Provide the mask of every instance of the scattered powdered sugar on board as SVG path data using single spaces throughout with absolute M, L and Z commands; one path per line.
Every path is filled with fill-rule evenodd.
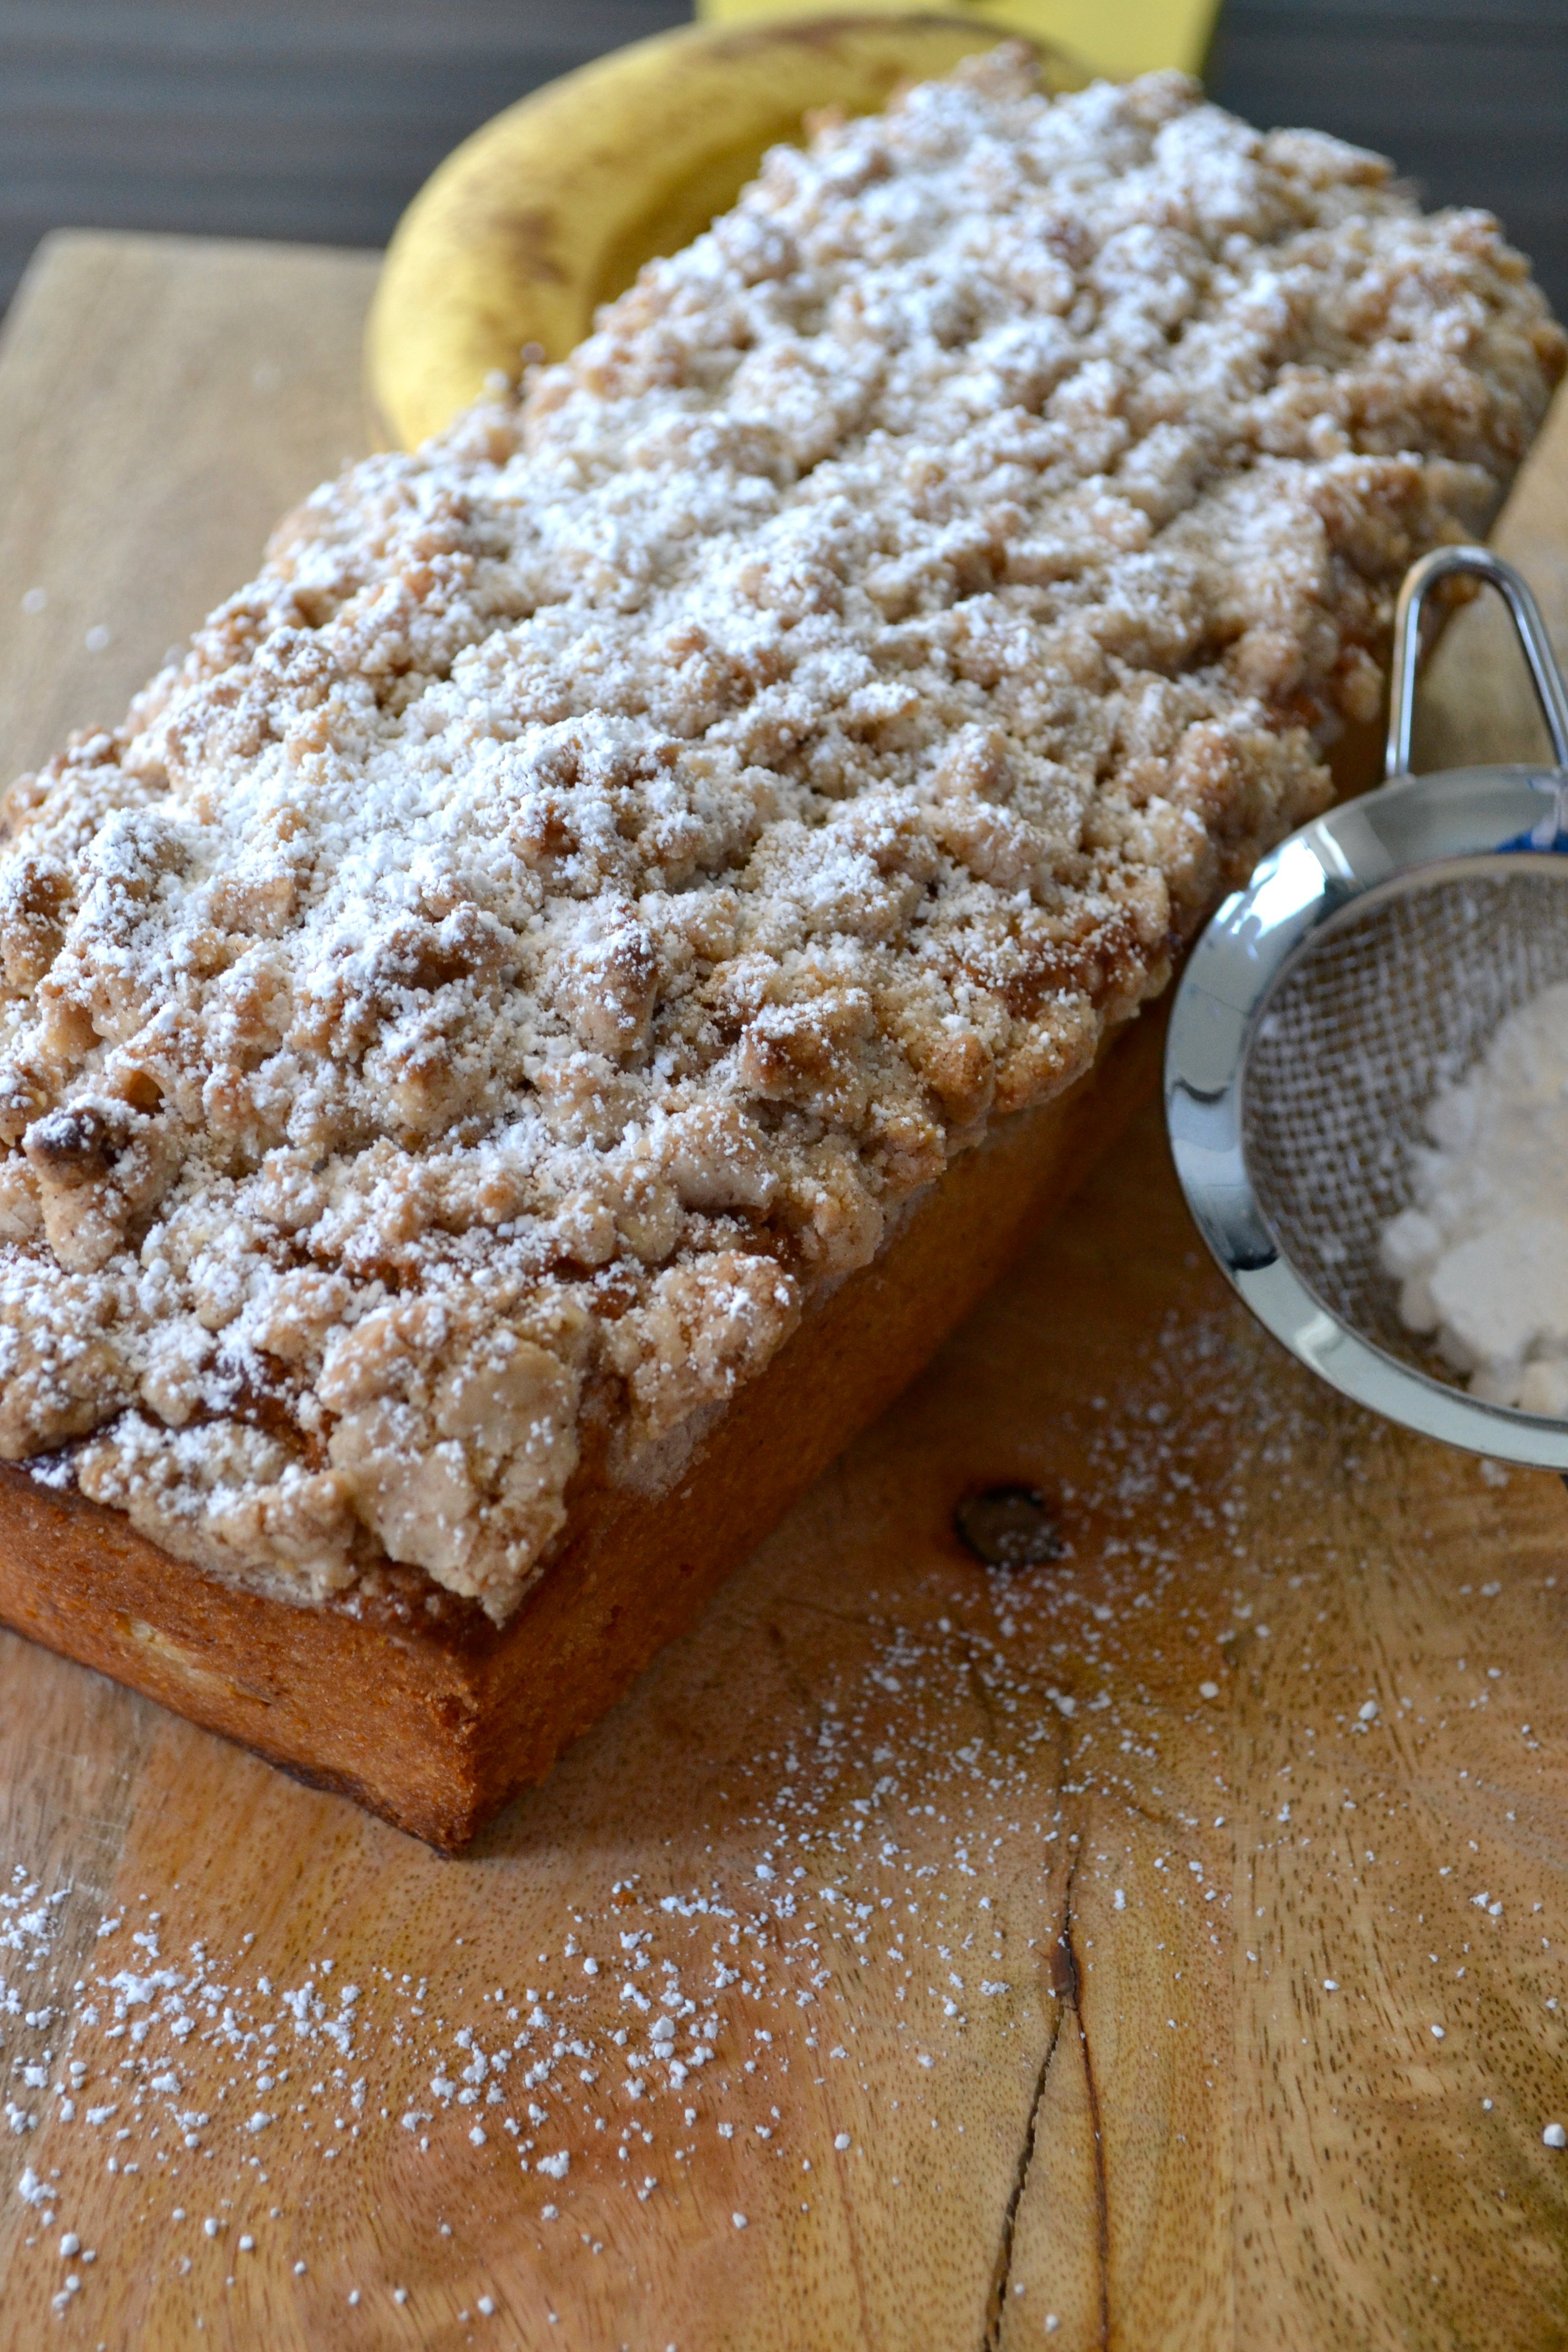
M 1400 1283 L 1400 1315 L 1413 1331 L 1433 1334 L 1442 1354 L 1479 1398 L 1556 1418 L 1568 1417 L 1568 986 L 1567 982 L 1550 987 L 1504 1017 L 1471 1071 L 1435 1097 L 1425 1118 L 1432 1146 L 1417 1150 L 1413 1169 L 1415 1202 L 1388 1223 L 1380 1244 L 1384 1265 Z
M 810 1690 L 763 1713 L 703 1801 L 702 1835 L 678 1864 L 654 1851 L 595 1888 L 575 1864 L 525 1946 L 481 1982 L 468 1956 L 466 1876 L 450 1880 L 440 1933 L 393 1924 L 337 1950 L 316 1930 L 317 1957 L 280 1972 L 265 1927 L 219 1952 L 177 1885 L 110 1911 L 14 1865 L 0 1895 L 0 2054 L 14 2109 L 0 2160 L 26 2209 L 24 2252 L 62 2272 L 50 2293 L 89 2316 L 115 2252 L 92 2246 L 61 2185 L 90 2167 L 127 2211 L 159 2219 L 158 2277 L 198 2300 L 247 2262 L 384 2304 L 430 2294 L 449 2273 L 481 2316 L 488 2233 L 480 2217 L 502 2199 L 583 2262 L 615 2255 L 639 2208 L 690 2195 L 763 2244 L 786 2195 L 810 2210 L 816 2171 L 873 2160 L 891 2107 L 927 2116 L 943 2162 L 963 2162 L 961 2081 L 1071 1994 L 1055 1961 L 1068 1888 L 1079 1965 L 1092 1973 L 1099 1939 L 1136 1931 L 1185 1954 L 1167 1986 L 1174 2033 L 1206 2030 L 1188 1984 L 1195 1952 L 1227 1969 L 1233 1939 L 1268 1980 L 1268 1922 L 1239 1919 L 1214 1839 L 1232 1811 L 1217 1705 L 1199 1695 L 1188 1660 L 1212 1659 L 1222 1693 L 1248 1659 L 1268 1656 L 1284 1593 L 1248 1523 L 1247 1480 L 1310 1477 L 1315 1409 L 1270 1397 L 1226 1318 L 1166 1326 L 1134 1395 L 1081 1412 L 1081 1472 L 1056 1486 L 1067 1541 L 1060 1559 L 1026 1573 L 942 1563 L 858 1590 L 864 1639 Z M 451 2216 L 388 2255 L 388 2275 L 346 2259 L 315 2202 L 327 2167 L 376 2196 L 389 2167 L 421 2187 L 415 2210 Z M 1384 1732 L 1361 1685 L 1300 1746 L 1334 1737 L 1363 1755 Z M 1206 1808 L 1169 1779 L 1176 1726 L 1211 1759 Z M 1255 1859 L 1305 1834 L 1282 1780 Z M 1501 1902 L 1455 1886 L 1455 1914 L 1503 1935 Z M 1316 1972 L 1340 2009 L 1363 1998 L 1351 1967 Z M 1424 2009 L 1415 2029 L 1430 2053 L 1461 2029 Z M 49 1973 L 66 1946 L 91 1953 L 63 1987 Z M 1333 1561 L 1291 1580 L 1329 1585 Z

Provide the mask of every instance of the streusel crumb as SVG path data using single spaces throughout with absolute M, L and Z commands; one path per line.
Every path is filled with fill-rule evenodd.
M 168 1550 L 293 1598 L 321 1600 L 386 1554 L 506 1617 L 557 1538 L 589 1429 L 598 1476 L 646 1476 L 766 1365 L 822 1286 L 872 1258 L 892 1213 L 997 1117 L 1067 1087 L 1146 997 L 1218 894 L 1328 795 L 1320 753 L 1344 722 L 1374 716 L 1394 588 L 1414 556 L 1485 527 L 1543 411 L 1564 347 L 1521 263 L 1483 214 L 1418 215 L 1376 159 L 1310 132 L 1257 135 L 1170 75 L 1047 102 L 1010 51 L 769 161 L 733 212 L 677 258 L 652 264 L 575 354 L 411 457 L 376 457 L 318 493 L 116 733 L 90 736 L 13 793 L 0 880 L 0 1454 L 54 1459 Z

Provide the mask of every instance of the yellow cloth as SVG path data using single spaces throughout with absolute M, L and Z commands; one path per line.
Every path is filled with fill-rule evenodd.
M 973 19 L 1058 47 L 1094 72 L 1122 78 L 1159 68 L 1176 67 L 1194 74 L 1201 72 L 1220 0 L 935 0 L 923 11 L 907 0 L 847 0 L 847 8 L 832 9 L 825 0 L 696 0 L 699 18 L 713 23 L 778 21 L 841 13 L 904 15 L 924 13 Z

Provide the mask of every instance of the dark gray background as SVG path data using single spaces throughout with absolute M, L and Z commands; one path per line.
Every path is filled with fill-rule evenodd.
M 460 137 L 511 99 L 606 48 L 683 20 L 683 0 L 0 0 L 0 306 L 4 306 L 37 238 L 53 226 L 108 226 L 380 246 L 422 179 Z M 1568 0 L 1226 0 L 1206 79 L 1215 98 L 1259 124 L 1311 123 L 1391 154 L 1429 203 L 1470 202 L 1492 207 L 1534 263 L 1559 312 L 1568 315 Z

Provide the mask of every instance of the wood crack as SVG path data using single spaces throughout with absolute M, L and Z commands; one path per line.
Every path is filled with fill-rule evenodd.
M 1054 2003 L 1052 2026 L 1037 2073 L 1022 2147 L 1004 2218 L 992 2283 L 982 2352 L 999 2352 L 1003 2321 L 1009 2289 L 1016 2218 L 1032 2164 L 1041 2107 L 1061 2032 L 1064 2005 L 1059 1998 Z M 1069 1872 L 1068 1895 L 1070 1907 L 1071 1875 Z
M 1092 2156 L 1096 2214 L 1099 2302 L 1099 2344 L 1109 2352 L 1110 2331 L 1109 2278 L 1109 2195 L 1099 2091 L 1080 1994 L 1080 1974 L 1073 1938 L 1072 1877 L 1069 1874 L 1067 1911 L 1059 1947 L 1063 1968 L 1069 1988 L 1061 1998 L 1070 2000 L 1079 2034 L 1093 2141 Z
M 1051 2031 L 1038 2068 L 1023 2142 L 1005 2211 L 992 2280 L 982 2352 L 999 2352 L 1009 2293 L 1017 2215 L 1032 2167 L 1041 2111 L 1067 2013 L 1070 2010 L 1079 2039 L 1092 2131 L 1099 2301 L 1099 2345 L 1107 2352 L 1110 2344 L 1109 2275 L 1109 2197 L 1099 2092 L 1080 1995 L 1080 1975 L 1074 1938 L 1074 1895 L 1079 1859 L 1075 1854 L 1068 1872 L 1062 1924 L 1052 1962 L 1051 1979 L 1054 2011 Z

